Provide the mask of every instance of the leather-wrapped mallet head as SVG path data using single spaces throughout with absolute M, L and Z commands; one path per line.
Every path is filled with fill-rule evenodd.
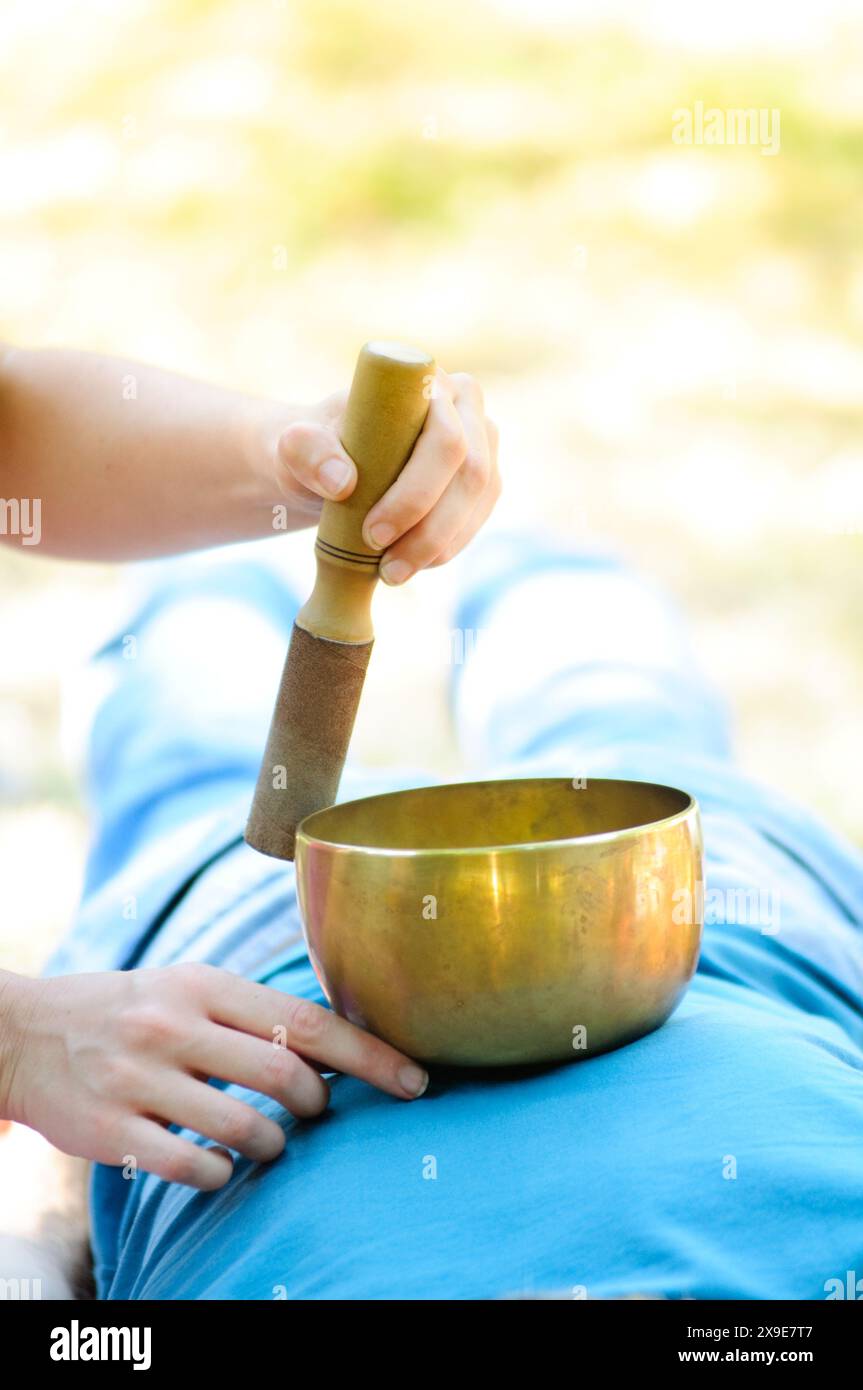
M 409 457 L 425 421 L 434 377 L 434 361 L 426 354 L 393 342 L 368 342 L 359 354 L 340 437 L 359 474 L 355 490 L 346 501 L 324 503 L 316 540 L 317 577 L 312 594 L 296 618 L 244 839 L 259 851 L 282 859 L 293 860 L 296 827 L 304 817 L 335 802 L 373 643 L 371 599 L 378 578 L 379 554 L 367 548 L 361 534 L 366 514 L 394 482 Z

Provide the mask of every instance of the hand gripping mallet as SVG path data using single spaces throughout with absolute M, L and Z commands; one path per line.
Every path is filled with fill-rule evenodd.
M 409 457 L 426 418 L 434 380 L 435 362 L 425 353 L 392 342 L 368 342 L 359 354 L 341 431 L 342 445 L 357 467 L 358 481 L 354 491 L 346 501 L 323 503 L 316 542 L 317 577 L 311 596 L 296 618 L 244 838 L 253 848 L 277 858 L 293 860 L 296 827 L 304 817 L 335 802 L 373 644 L 371 601 L 378 577 L 380 555 L 366 547 L 361 527 L 369 510 L 392 485 Z

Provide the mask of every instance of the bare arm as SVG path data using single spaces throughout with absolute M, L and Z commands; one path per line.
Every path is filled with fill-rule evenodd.
M 279 434 L 301 414 L 294 408 L 212 387 L 147 365 L 75 351 L 7 349 L 0 358 L 0 496 L 41 500 L 41 549 L 50 554 L 109 560 L 165 553 L 273 534 L 273 504 L 286 502 L 276 482 L 273 460 Z M 307 513 L 293 525 L 308 523 Z
M 69 350 L 0 348 L 0 541 L 21 544 L 9 522 L 8 500 L 39 502 L 40 550 L 53 555 L 104 560 L 139 558 L 272 535 L 274 529 L 294 529 L 316 523 L 323 497 L 348 497 L 357 474 L 337 434 L 347 393 L 338 393 L 312 406 L 287 405 L 208 385 L 157 368 L 122 359 Z M 494 427 L 485 418 L 480 390 L 469 377 L 438 372 L 440 391 L 403 477 L 368 515 L 367 528 L 384 522 L 382 577 L 396 583 L 457 553 L 485 521 L 499 494 Z M 386 572 L 392 559 L 403 562 L 399 571 Z

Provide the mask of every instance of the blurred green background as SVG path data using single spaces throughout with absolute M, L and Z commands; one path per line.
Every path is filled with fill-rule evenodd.
M 501 430 L 505 493 L 497 519 L 610 538 L 675 591 L 697 624 L 699 651 L 736 710 L 742 761 L 863 841 L 861 601 L 863 597 L 863 258 L 860 233 L 863 204 L 863 18 L 847 3 L 703 7 L 677 3 L 452 3 L 163 0 L 17 0 L 0 10 L 0 337 L 27 345 L 64 344 L 129 354 L 256 392 L 309 401 L 347 383 L 357 347 L 368 336 L 401 336 L 429 347 L 446 367 L 478 375 Z M 0 866 L 3 961 L 34 970 L 73 910 L 87 835 L 78 786 L 74 674 L 121 607 L 118 572 L 24 556 L 0 551 Z M 446 675 L 430 636 L 427 659 L 399 662 L 399 634 L 446 628 L 443 570 L 379 601 L 379 647 L 357 741 L 368 759 L 426 761 L 457 773 L 442 696 Z M 696 104 L 779 110 L 781 150 L 674 144 L 673 112 Z M 284 542 L 308 553 L 309 536 Z

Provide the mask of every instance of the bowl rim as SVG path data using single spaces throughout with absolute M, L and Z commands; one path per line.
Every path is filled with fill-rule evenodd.
M 323 838 L 310 833 L 306 828 L 316 817 L 345 806 L 394 797 L 410 792 L 450 789 L 454 787 L 479 787 L 497 783 L 528 782 L 565 782 L 573 779 L 559 776 L 516 778 L 487 778 L 461 782 L 445 782 L 413 787 L 404 787 L 343 802 L 310 813 L 299 823 L 296 833 L 297 853 L 305 847 L 374 857 L 427 858 L 455 855 L 485 855 L 509 852 L 534 852 L 574 845 L 592 845 L 615 841 L 624 841 L 643 833 L 671 827 L 691 816 L 693 811 L 700 817 L 699 803 L 691 793 L 669 784 L 623 778 L 587 778 L 588 782 L 616 783 L 673 792 L 686 798 L 686 804 L 679 810 L 661 819 L 615 830 L 536 841 L 528 840 L 478 846 L 415 848 L 390 848 L 372 845 L 359 845 Z

